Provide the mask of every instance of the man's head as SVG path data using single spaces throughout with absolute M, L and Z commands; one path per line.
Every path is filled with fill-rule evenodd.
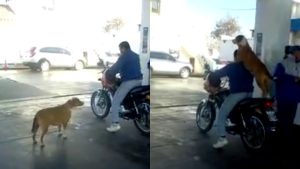
M 291 56 L 292 52 L 292 48 L 293 46 L 288 45 L 286 46 L 285 47 L 285 53 L 283 54 L 285 54 L 283 59 L 285 59 L 289 57 L 290 54 Z
M 235 37 L 236 38 L 232 40 L 233 43 L 239 46 L 247 46 L 248 43 L 246 38 L 242 35 L 239 35 Z
M 297 61 L 300 61 L 300 46 L 296 45 L 297 46 L 293 46 L 292 49 L 292 53 L 295 57 Z
M 129 43 L 126 41 L 124 41 L 119 44 L 119 48 L 121 55 L 125 53 L 127 51 L 131 49 Z
M 292 48 L 293 46 L 288 45 L 286 46 L 285 47 L 285 55 L 292 54 Z

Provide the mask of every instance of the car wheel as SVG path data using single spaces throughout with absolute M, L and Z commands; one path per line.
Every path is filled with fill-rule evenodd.
M 37 68 L 33 66 L 29 66 L 30 70 L 33 71 L 37 71 L 38 69 Z
M 50 69 L 50 63 L 47 61 L 42 61 L 40 65 L 40 70 L 43 72 L 51 70 Z
M 84 69 L 84 63 L 81 61 L 77 61 L 75 64 L 75 70 L 80 70 Z
M 190 75 L 190 70 L 187 68 L 182 68 L 180 71 L 180 77 L 183 78 L 188 78 Z

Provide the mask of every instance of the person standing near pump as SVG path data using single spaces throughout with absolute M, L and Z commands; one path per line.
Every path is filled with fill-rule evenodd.
M 139 55 L 133 52 L 130 47 L 129 43 L 126 41 L 124 41 L 119 44 L 119 49 L 121 54 L 116 63 L 111 66 L 106 72 L 106 76 L 110 77 L 114 77 L 119 73 L 121 77 L 121 84 L 120 86 L 115 93 L 113 97 L 111 111 L 112 117 L 112 121 L 111 126 L 107 127 L 107 131 L 112 132 L 116 132 L 121 129 L 119 122 L 119 113 L 122 101 L 126 96 L 130 90 L 137 86 L 143 85 L 142 84 L 142 80 L 143 76 L 141 72 L 140 61 Z
M 300 102 L 300 46 L 292 46 L 289 51 L 286 51 L 287 54 L 291 54 L 291 56 L 286 57 L 279 63 L 276 66 L 274 74 L 276 90 L 275 95 L 277 103 L 278 114 L 277 114 L 280 124 L 281 134 L 285 146 L 286 145 L 293 145 L 289 143 L 293 140 L 293 134 L 292 132 L 294 127 L 294 123 L 297 107 Z

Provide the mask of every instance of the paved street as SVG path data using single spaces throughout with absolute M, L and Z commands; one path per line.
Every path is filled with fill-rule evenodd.
M 91 92 L 100 86 L 97 80 L 99 70 L 84 70 L 79 72 L 75 71 L 56 70 L 45 73 L 38 73 L 25 70 L 15 71 L 0 72 L 1 77 L 0 82 L 1 89 L 0 94 L 1 98 L 0 111 L 0 168 L 11 169 L 87 169 L 97 169 L 101 168 L 118 169 L 128 168 L 137 169 L 145 169 L 149 168 L 150 160 L 149 138 L 142 136 L 135 127 L 132 121 L 121 121 L 122 128 L 121 131 L 115 134 L 108 133 L 105 129 L 110 122 L 110 118 L 103 120 L 99 120 L 92 114 L 90 106 L 90 94 L 83 94 Z M 53 106 L 64 103 L 73 96 L 63 96 L 66 95 L 75 95 L 85 102 L 84 106 L 75 109 L 67 131 L 68 139 L 65 141 L 57 137 L 56 128 L 51 127 L 48 134 L 45 138 L 46 147 L 42 149 L 38 146 L 33 146 L 30 132 L 34 115 L 39 109 Z M 47 97 L 57 96 L 53 98 L 47 98 Z M 18 99 L 24 99 L 22 102 Z
M 252 155 L 246 152 L 239 136 L 229 136 L 229 145 L 225 147 L 223 151 L 217 151 L 212 148 L 212 144 L 216 141 L 216 133 L 214 129 L 206 135 L 201 135 L 195 122 L 195 114 L 197 103 L 206 96 L 202 89 L 203 80 L 196 78 L 185 79 L 167 78 L 153 78 L 151 81 L 151 103 L 152 107 L 151 112 L 151 146 L 150 151 L 151 165 L 151 169 L 167 169 L 165 168 L 180 169 L 184 168 L 193 169 L 243 169 L 264 168 L 297 169 L 299 166 L 297 160 L 299 155 L 288 156 L 292 154 L 283 154 L 278 151 L 279 147 L 274 147 L 273 150 L 269 150 L 259 155 Z M 281 145 L 286 149 L 286 145 Z M 177 107 L 171 106 L 176 104 Z
M 28 70 L 16 70 L 0 71 L 0 89 L 0 100 L 15 99 L 25 98 L 32 97 L 46 97 L 64 95 L 80 94 L 85 93 L 89 93 L 93 91 L 98 88 L 100 83 L 97 80 L 99 76 L 98 73 L 101 71 L 98 69 L 86 69 L 81 71 L 67 70 L 58 70 L 60 69 L 47 72 L 35 72 Z
M 104 168 L 117 169 L 127 168 L 140 169 L 144 169 L 149 168 L 149 138 L 140 135 L 132 121 L 121 121 L 122 129 L 119 133 L 113 134 L 106 132 L 105 128 L 109 123 L 111 119 L 101 121 L 95 118 L 90 109 L 89 102 L 90 96 L 88 95 L 78 97 L 86 102 L 84 106 L 74 110 L 72 118 L 67 131 L 68 139 L 65 141 L 57 137 L 56 128 L 51 127 L 49 133 L 45 138 L 46 147 L 42 149 L 38 146 L 33 146 L 30 132 L 32 124 L 32 120 L 35 113 L 39 109 L 64 103 L 69 97 L 65 97 L 48 100 L 39 100 L 1 104 L 0 111 L 0 168 L 11 169 L 65 169 L 69 168 L 76 169 L 83 169 L 87 168 L 94 169 Z
M 203 81 L 202 79 L 197 77 L 198 78 L 192 77 L 187 79 L 183 79 L 174 77 L 155 77 L 151 79 L 151 106 L 154 107 L 176 106 L 183 105 L 193 105 L 198 104 L 200 99 L 202 99 L 205 95 L 203 87 Z

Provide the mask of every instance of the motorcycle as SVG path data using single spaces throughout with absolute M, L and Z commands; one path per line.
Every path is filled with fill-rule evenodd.
M 150 135 L 150 86 L 149 85 L 145 86 L 138 86 L 132 89 L 127 95 L 123 101 L 121 105 L 122 109 L 119 114 L 120 117 L 127 120 L 133 120 L 136 127 L 143 135 L 148 136 Z M 102 73 L 102 78 L 97 79 L 102 82 L 102 88 L 98 89 L 97 91 L 93 92 L 91 99 L 91 106 L 93 113 L 97 118 L 102 119 L 106 118 L 110 111 L 113 96 L 117 89 L 121 83 L 119 76 L 113 78 L 109 80 L 108 79 L 105 74 L 108 68 L 105 68 Z
M 275 136 L 276 134 L 278 120 L 277 120 L 275 108 L 273 103 L 274 101 L 273 99 L 263 98 L 245 98 L 238 103 L 229 114 L 226 124 L 226 129 L 227 133 L 234 135 L 239 134 L 244 146 L 249 152 L 257 152 L 263 149 L 272 136 Z M 209 92 L 208 98 L 204 99 L 199 103 L 196 114 L 196 123 L 201 132 L 205 134 L 211 130 L 214 125 L 217 116 L 220 108 L 226 98 L 230 93 L 229 88 L 224 86 L 228 85 L 228 80 L 223 80 L 218 87 L 215 92 Z

